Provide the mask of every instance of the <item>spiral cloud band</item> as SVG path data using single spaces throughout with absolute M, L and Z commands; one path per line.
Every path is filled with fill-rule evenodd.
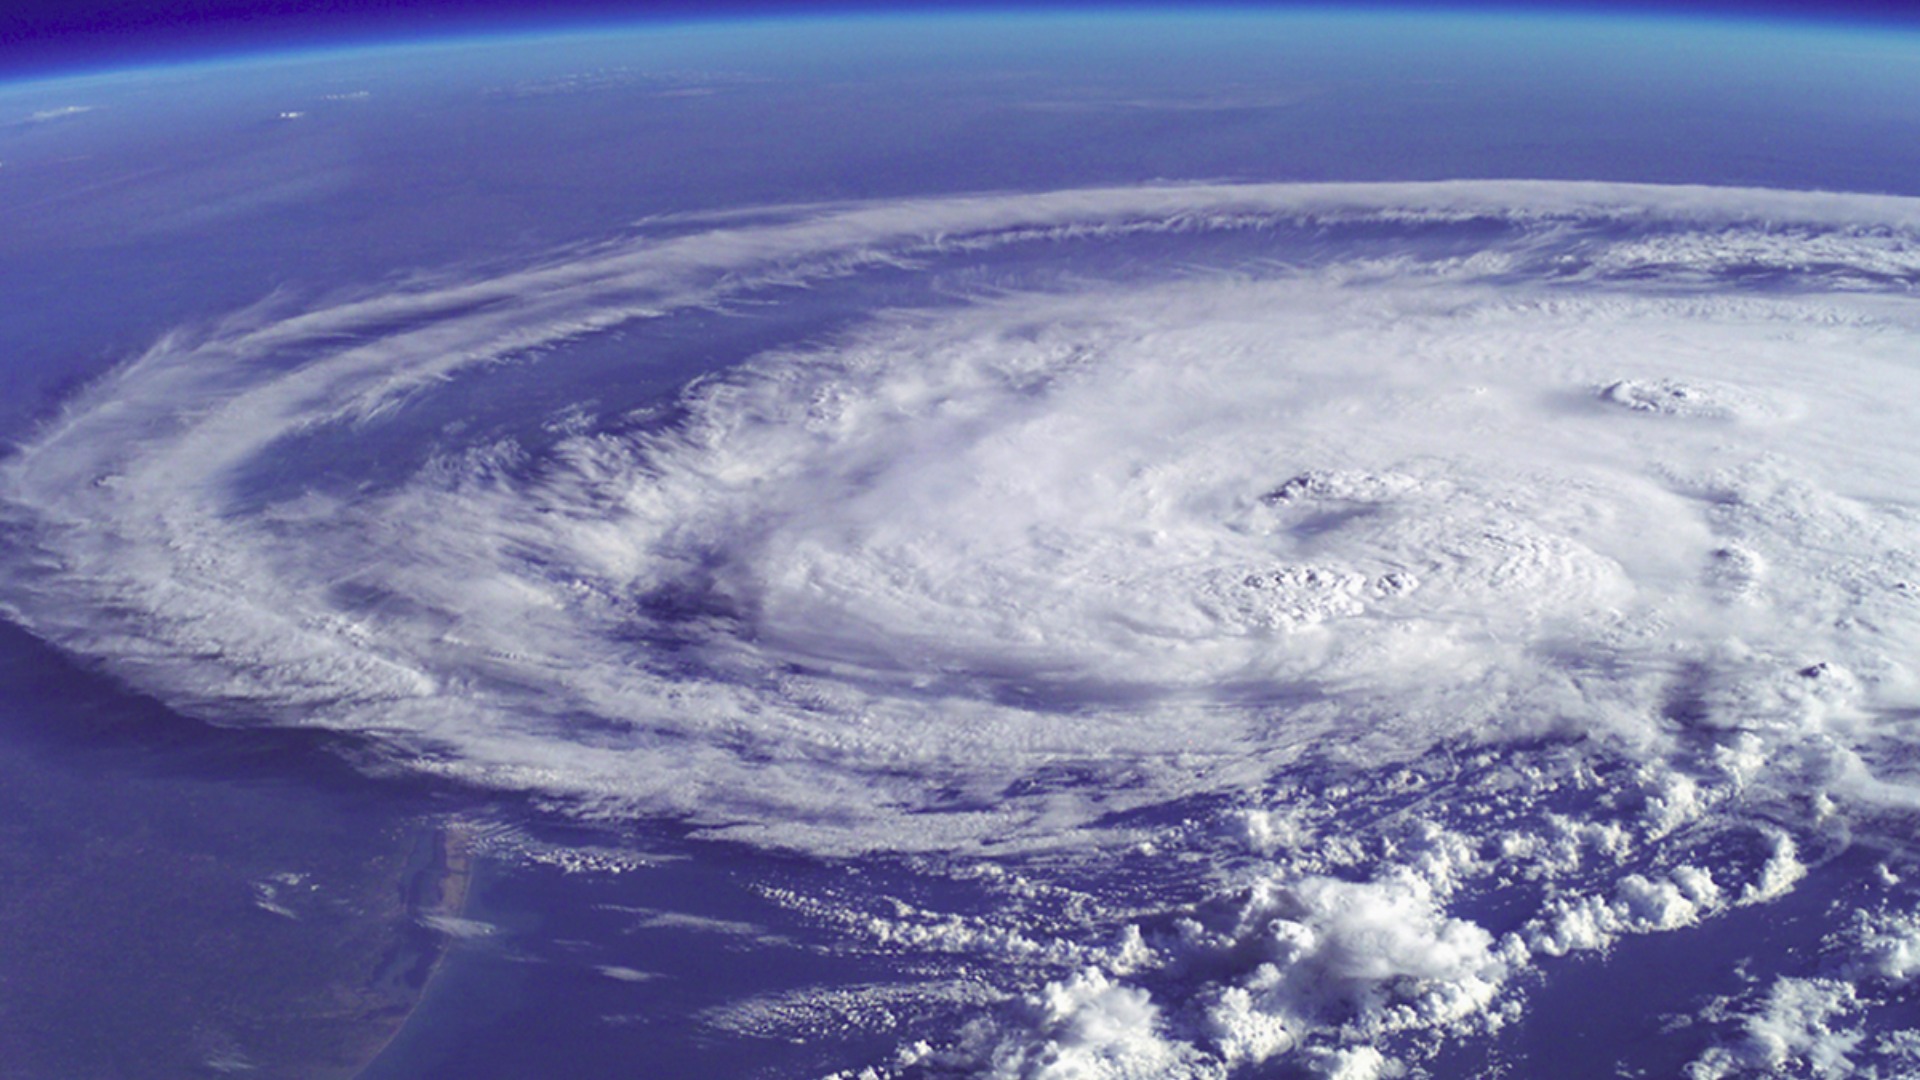
M 1147 951 L 1226 963 L 1262 940 L 1261 964 L 1211 984 L 1180 1017 L 1118 981 L 1145 962 L 1125 951 L 1073 953 L 1086 968 L 943 1052 L 984 1071 L 1033 1076 L 1041 1061 L 1131 1062 L 1113 1075 L 1202 1074 L 1298 1050 L 1329 1072 L 1385 1068 L 1372 1045 L 1397 1033 L 1497 1022 L 1503 984 L 1526 963 L 1781 895 L 1823 821 L 1869 830 L 1920 805 L 1910 746 L 1920 701 L 1920 447 L 1906 403 L 1920 399 L 1920 201 L 1865 196 L 1557 183 L 1477 182 L 1415 185 L 1175 186 L 810 207 L 641 223 L 634 236 L 499 274 L 428 278 L 304 307 L 285 297 L 162 342 L 82 392 L 4 463 L 4 604 L 34 631 L 186 712 L 222 723 L 319 726 L 363 735 L 387 763 L 534 794 L 567 814 L 678 817 L 711 834 L 824 853 L 1073 849 L 1155 834 L 1155 808 L 1210 805 L 1269 871 L 1241 887 L 1238 914 L 1190 920 Z M 1455 795 L 1485 817 L 1470 843 L 1455 810 L 1432 808 L 1413 840 L 1351 810 L 1433 780 L 1442 759 Z M 1454 912 L 1482 878 L 1552 880 L 1515 931 L 1499 936 Z M 983 948 L 972 929 L 907 920 L 883 931 Z M 1633 809 L 1580 796 L 1606 769 Z M 1699 1069 L 1732 1069 L 1760 1050 L 1731 1044 Z M 1701 852 L 1750 835 L 1746 856 Z
M 1699 725 L 1826 736 L 1841 755 L 1870 753 L 1881 714 L 1908 699 L 1914 444 L 1896 407 L 1914 377 L 1912 313 L 1889 304 L 1920 274 L 1919 207 L 1899 199 L 1487 182 L 1419 186 L 1185 188 L 1075 192 L 798 211 L 785 220 L 700 223 L 486 280 L 433 282 L 299 312 L 263 309 L 165 341 L 89 390 L 7 463 L 8 602 L 31 627 L 166 699 L 224 722 L 312 723 L 373 734 L 403 759 L 475 779 L 814 843 L 925 842 L 1056 830 L 1117 808 L 1244 784 L 1311 748 L 1336 745 L 1365 761 L 1417 753 L 1436 742 L 1590 733 L 1649 747 Z M 874 313 L 825 340 L 779 343 L 651 408 L 481 441 L 408 429 L 442 387 L 632 321 L 668 321 L 889 268 L 926 277 L 1004 251 L 1099 241 L 1108 262 L 1148 236 L 1198 236 L 1189 262 L 1104 282 L 1084 256 L 1043 287 L 996 287 L 990 272 L 953 303 Z M 262 495 L 240 481 L 250 468 L 332 476 L 327 439 L 374 442 L 393 430 L 438 449 L 408 477 L 389 484 L 313 482 Z M 1203 264 L 1205 236 L 1282 226 L 1321 230 L 1320 255 Z M 1022 799 L 1018 782 L 1064 768 L 1127 778 Z M 1855 792 L 1905 800 L 1901 781 L 1847 761 Z

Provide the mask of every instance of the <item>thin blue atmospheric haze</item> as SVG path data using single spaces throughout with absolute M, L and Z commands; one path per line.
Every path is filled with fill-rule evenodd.
M 695 25 L 721 26 L 770 21 L 973 16 L 992 19 L 1042 14 L 1107 18 L 1171 12 L 1183 17 L 1346 12 L 1504 19 L 1651 20 L 1661 26 L 1754 24 L 1808 32 L 1839 30 L 1879 35 L 1916 32 L 1920 18 L 1901 0 L 1695 0 L 1681 5 L 1583 0 L 1552 4 L 1423 2 L 1419 0 L 1335 3 L 1228 3 L 1172 8 L 1157 3 L 1059 2 L 1039 5 L 951 0 L 836 0 L 725 0 L 719 3 L 687 3 L 676 0 L 578 0 L 530 7 L 522 0 L 387 0 L 350 4 L 316 0 L 197 0 L 157 8 L 137 3 L 19 0 L 0 19 L 0 74 L 36 78 L 257 56 L 479 40 Z

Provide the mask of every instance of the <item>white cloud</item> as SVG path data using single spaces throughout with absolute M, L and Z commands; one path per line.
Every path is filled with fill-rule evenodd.
M 1191 186 L 931 200 L 738 216 L 691 233 L 621 242 L 486 279 L 449 278 L 301 312 L 278 300 L 203 331 L 175 333 L 86 391 L 3 467 L 8 520 L 24 544 L 0 581 L 0 599 L 28 626 L 182 708 L 223 721 L 322 725 L 369 734 L 407 766 L 544 794 L 584 814 L 672 813 L 748 839 L 828 850 L 965 847 L 984 838 L 1051 844 L 1113 811 L 1245 787 L 1314 753 L 1370 764 L 1409 760 L 1435 746 L 1577 736 L 1656 764 L 1707 737 L 1749 788 L 1814 779 L 1853 799 L 1913 799 L 1898 777 L 1873 774 L 1877 711 L 1912 696 L 1914 526 L 1898 512 L 1920 460 L 1899 402 L 1915 395 L 1913 319 L 1877 297 L 1830 289 L 1834 264 L 1890 275 L 1889 240 L 1920 228 L 1920 206 L 1894 198 L 1600 185 L 1489 182 L 1423 185 Z M 399 486 L 315 491 L 259 509 L 233 500 L 232 479 L 298 437 L 354 425 L 370 439 L 417 437 L 409 409 L 464 374 L 635 319 L 669 320 L 778 282 L 826 284 L 866 267 L 939 266 L 1010 248 L 1274 226 L 1298 220 L 1411 230 L 1404 256 L 1117 282 L 1081 264 L 1079 284 L 874 317 L 832 342 L 777 350 L 686 390 L 677 425 L 550 425 L 541 442 L 458 446 Z M 1781 220 L 1820 242 L 1801 292 L 1687 293 L 1676 250 L 1699 272 L 1775 243 Z M 1476 251 L 1422 260 L 1414 233 L 1476 218 L 1497 223 Z M 1633 927 L 1685 921 L 1685 889 L 1614 900 Z M 1676 782 L 1661 802 L 1668 823 L 1715 812 Z M 1751 898 L 1776 896 L 1799 863 L 1785 859 Z M 1248 841 L 1276 851 L 1289 835 L 1268 826 Z M 1644 251 L 1633 230 L 1651 223 L 1665 239 Z
M 52 122 L 95 111 L 98 107 L 87 105 L 69 105 L 67 106 L 53 107 L 35 111 L 27 116 L 24 122 L 28 124 L 40 124 Z
M 659 977 L 655 974 L 631 967 L 616 965 L 599 965 L 595 969 L 605 977 L 621 982 L 634 983 L 649 982 Z
M 1688 1067 L 1689 1077 L 1699 1080 L 1757 1072 L 1778 1075 L 1790 1065 L 1798 1065 L 1800 1073 L 1818 1077 L 1842 1077 L 1856 1074 L 1851 1058 L 1866 1037 L 1858 1027 L 1839 1027 L 1835 1022 L 1857 1007 L 1853 986 L 1840 981 L 1788 977 L 1775 981 L 1761 1004 L 1745 1018 L 1743 1038 L 1727 1046 L 1713 1047 Z
M 1216 1062 L 1209 1061 L 1189 1045 L 1162 1035 L 1159 1010 L 1145 991 L 1116 984 L 1098 970 L 1087 970 L 1065 981 L 1052 983 L 1026 1000 L 1007 1030 L 982 1027 L 968 1034 L 968 1040 L 991 1044 L 976 1058 L 964 1050 L 949 1056 L 953 1061 L 977 1075 L 994 1080 L 1194 1080 L 1225 1075 Z

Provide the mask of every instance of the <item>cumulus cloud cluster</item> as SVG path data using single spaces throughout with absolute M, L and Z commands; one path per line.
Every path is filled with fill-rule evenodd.
M 1240 806 L 1247 848 L 1269 862 L 1226 924 L 1197 913 L 1143 942 L 1143 971 L 1213 973 L 1172 1012 L 1114 962 L 1083 963 L 948 1054 L 1009 1076 L 1204 1075 L 1295 1053 L 1333 1075 L 1385 1075 L 1396 1066 L 1378 1047 L 1409 1032 L 1497 1027 L 1525 965 L 1781 896 L 1804 870 L 1779 806 L 1830 816 L 1913 807 L 1920 794 L 1900 748 L 1920 627 L 1920 448 L 1898 403 L 1916 396 L 1916 204 L 1895 198 L 1491 181 L 1471 184 L 1150 188 L 805 208 L 680 223 L 492 278 L 444 277 L 300 311 L 283 300 L 165 341 L 90 387 L 0 467 L 7 528 L 0 601 L 24 625 L 185 710 L 220 722 L 319 725 L 363 734 L 393 764 L 536 793 L 572 813 L 681 816 L 712 833 L 824 852 L 1070 847 L 1131 836 L 1125 815 L 1202 796 L 1246 802 L 1282 783 L 1523 747 L 1583 748 L 1483 782 L 1506 824 L 1476 832 L 1443 815 L 1423 863 L 1373 825 Z M 609 410 L 587 396 L 527 417 L 487 388 L 508 365 L 551 364 L 618 327 L 675 325 L 819 291 L 867 308 L 853 326 L 770 344 L 644 408 Z M 1601 758 L 1629 771 L 1641 802 L 1629 815 L 1556 809 Z M 1499 933 L 1454 911 L 1494 879 L 1535 883 L 1533 914 Z M 885 277 L 948 281 L 913 304 L 861 303 L 865 281 Z M 895 922 L 895 941 L 1007 942 L 1020 936 Z M 1701 837 L 1754 835 L 1751 858 L 1708 862 Z M 1054 270 L 1017 289 L 993 273 L 1011 255 Z M 398 477 L 343 452 L 403 448 Z M 496 421 L 490 426 L 434 412 L 453 394 Z

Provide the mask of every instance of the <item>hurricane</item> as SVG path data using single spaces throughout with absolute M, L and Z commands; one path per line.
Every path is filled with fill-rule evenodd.
M 883 987 L 856 1001 L 742 1007 L 715 1022 L 774 1032 L 837 1011 L 959 1002 L 972 1018 L 861 1076 L 1225 1077 L 1267 1063 L 1345 1077 L 1392 1076 L 1526 1016 L 1569 959 L 1769 910 L 1841 853 L 1861 864 L 1822 915 L 1833 956 L 1721 1005 L 1726 1036 L 1687 1067 L 1702 1078 L 1803 1062 L 1895 1068 L 1913 1044 L 1864 1027 L 1920 976 L 1920 921 L 1892 898 L 1913 866 L 1920 713 L 1920 450 L 1906 403 L 1920 398 L 1920 199 L 1754 189 L 1484 180 L 1393 184 L 1179 184 L 788 206 L 645 218 L 621 234 L 517 263 L 449 267 L 321 296 L 278 291 L 245 310 L 178 329 L 67 398 L 0 465 L 0 603 L 11 620 L 172 709 L 226 727 L 323 729 L 346 737 L 358 766 L 522 797 L 558 821 L 673 821 L 700 839 L 827 860 L 879 858 L 996 898 L 979 911 L 858 896 L 782 898 L 879 949 L 947 959 L 904 1003 Z

